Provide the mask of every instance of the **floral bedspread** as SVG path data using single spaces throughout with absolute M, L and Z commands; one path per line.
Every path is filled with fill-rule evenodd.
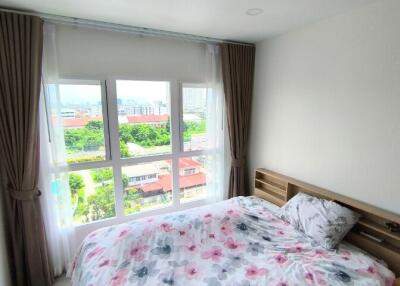
M 187 211 L 136 220 L 131 222 L 97 230 L 89 235 L 83 242 L 74 260 L 72 271 L 72 285 L 152 285 L 204 285 L 213 286 L 226 285 L 239 286 L 262 285 L 385 285 L 392 286 L 395 275 L 383 265 L 350 244 L 341 244 L 336 251 L 328 251 L 311 242 L 301 233 L 277 217 L 266 208 L 262 200 L 255 197 L 238 197 L 223 202 Z

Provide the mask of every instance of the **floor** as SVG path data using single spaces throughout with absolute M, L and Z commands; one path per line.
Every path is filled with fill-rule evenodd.
M 70 280 L 68 278 L 64 277 L 59 277 L 61 278 L 56 279 L 55 284 L 54 282 L 53 286 L 70 286 Z

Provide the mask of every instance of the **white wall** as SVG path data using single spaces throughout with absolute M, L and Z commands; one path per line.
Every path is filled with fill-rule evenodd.
M 378 1 L 378 2 L 260 43 L 257 45 L 255 81 L 251 136 L 250 162 L 251 174 L 256 167 L 265 167 L 293 177 L 395 212 L 400 214 L 400 8 L 400 1 L 396 0 Z

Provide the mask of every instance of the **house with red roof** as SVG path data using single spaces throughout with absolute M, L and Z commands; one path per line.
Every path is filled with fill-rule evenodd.
M 128 178 L 128 185 L 127 189 L 137 189 L 144 199 L 148 198 L 147 202 L 155 202 L 158 198 L 159 195 L 167 195 L 171 196 L 173 185 L 172 187 L 171 161 L 167 160 L 162 162 L 136 165 L 124 167 L 123 172 Z M 181 196 L 184 196 L 190 192 L 192 193 L 206 185 L 206 175 L 202 163 L 191 158 L 181 158 L 179 161 L 179 184 Z
M 164 125 L 168 122 L 169 118 L 169 115 L 165 114 L 161 115 L 156 115 L 152 114 L 150 115 L 132 115 L 126 116 L 127 123 L 132 124 L 149 124 L 155 126 L 160 127 Z
M 140 124 L 148 124 L 157 127 L 163 127 L 167 123 L 169 119 L 169 115 L 137 115 L 123 116 L 119 116 L 119 123 Z M 62 118 L 63 125 L 65 129 L 79 128 L 83 127 L 90 121 L 103 121 L 102 117 L 68 117 Z

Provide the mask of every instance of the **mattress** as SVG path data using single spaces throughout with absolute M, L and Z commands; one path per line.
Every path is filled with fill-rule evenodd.
M 187 211 L 151 217 L 97 230 L 86 237 L 74 259 L 71 279 L 72 285 L 202 285 L 215 286 L 226 285 L 241 286 L 264 285 L 393 285 L 394 274 L 381 263 L 360 250 L 348 244 L 340 244 L 337 250 L 327 250 L 321 247 L 275 215 L 276 207 L 256 197 L 237 197 L 232 199 Z

